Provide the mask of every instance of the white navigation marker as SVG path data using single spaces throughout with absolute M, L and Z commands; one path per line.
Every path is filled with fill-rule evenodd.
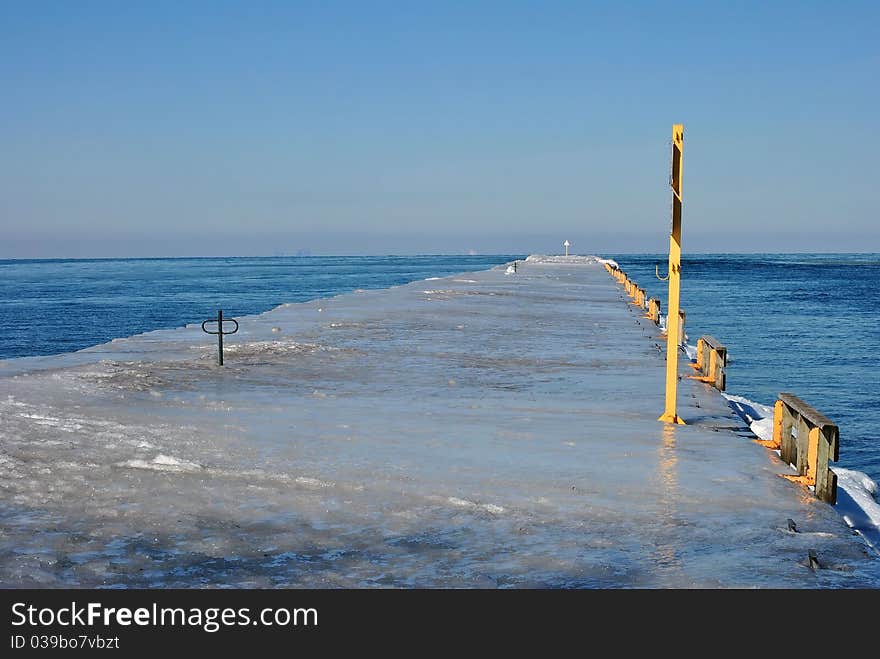
M 565 248 L 565 256 L 569 256 L 569 250 L 570 242 L 566 239 L 563 244 Z

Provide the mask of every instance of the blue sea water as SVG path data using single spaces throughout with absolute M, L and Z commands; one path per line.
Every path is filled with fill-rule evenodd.
M 122 337 L 158 329 L 179 327 L 214 316 L 221 307 L 227 317 L 260 313 L 287 302 L 301 302 L 350 292 L 356 289 L 381 289 L 431 277 L 486 269 L 523 255 L 443 256 L 398 256 L 185 258 L 65 260 L 0 260 L 0 358 L 56 354 L 78 350 Z
M 880 412 L 880 314 L 876 293 L 880 285 L 880 254 L 717 254 L 684 256 L 682 262 L 682 308 L 687 312 L 686 331 L 693 346 L 701 335 L 710 334 L 727 346 L 732 360 L 727 370 L 727 391 L 770 406 L 779 392 L 793 392 L 840 426 L 840 466 L 861 470 L 880 482 L 880 434 L 877 417 Z M 665 277 L 667 255 L 613 255 L 619 266 L 651 296 L 660 298 L 665 311 L 667 284 L 655 278 L 655 265 Z
M 682 263 L 683 281 L 682 306 L 687 311 L 687 330 L 693 344 L 701 334 L 711 334 L 728 346 L 732 360 L 727 373 L 728 391 L 770 405 L 780 391 L 795 393 L 835 421 L 841 428 L 840 464 L 866 473 L 880 481 L 880 442 L 874 418 L 880 408 L 880 315 L 875 292 L 880 284 L 880 254 L 800 254 L 721 254 L 685 256 Z M 258 313 L 286 302 L 299 302 L 367 288 L 383 288 L 430 277 L 484 269 L 524 256 L 520 255 L 136 259 L 0 261 L 0 359 L 68 352 L 145 331 L 182 326 L 212 316 L 220 306 L 228 316 Z M 666 284 L 655 279 L 655 263 L 665 272 L 666 255 L 611 255 L 630 276 L 665 304 Z

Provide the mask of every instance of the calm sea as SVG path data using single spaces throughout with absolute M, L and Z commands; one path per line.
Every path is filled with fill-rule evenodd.
M 728 346 L 732 360 L 728 370 L 728 391 L 770 405 L 780 391 L 794 392 L 839 424 L 841 431 L 841 464 L 880 479 L 880 444 L 874 416 L 880 407 L 880 311 L 875 294 L 880 284 L 880 254 L 841 255 L 721 254 L 686 257 L 683 261 L 683 299 L 692 344 L 700 334 L 711 334 Z M 368 288 L 383 288 L 430 277 L 484 269 L 525 255 L 482 256 L 213 258 L 169 259 L 0 261 L 0 359 L 71 351 L 153 329 L 178 327 L 207 318 L 220 306 L 228 316 L 258 313 L 285 302 L 296 302 Z M 654 264 L 665 274 L 665 255 L 611 255 L 629 275 L 665 304 L 665 284 L 655 279 Z
M 880 407 L 880 314 L 876 292 L 880 286 L 880 254 L 721 254 L 686 256 L 682 262 L 682 307 L 686 310 L 689 342 L 694 345 L 701 334 L 711 334 L 727 346 L 732 360 L 727 370 L 727 391 L 771 406 L 779 392 L 792 392 L 840 425 L 840 465 L 868 473 L 875 481 L 880 481 L 880 435 L 877 418 Z M 666 255 L 614 255 L 620 266 L 652 296 L 660 298 L 666 309 L 666 283 L 656 279 L 655 266 L 659 264 L 660 275 L 666 276 Z
M 486 269 L 523 255 L 463 256 L 416 256 L 211 258 L 60 260 L 0 260 L 0 358 L 65 353 L 150 330 L 179 327 L 214 316 L 221 307 L 227 317 L 259 313 L 288 302 L 301 302 L 366 289 L 386 288 L 425 278 Z

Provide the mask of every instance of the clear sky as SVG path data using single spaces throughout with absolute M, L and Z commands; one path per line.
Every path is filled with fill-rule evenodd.
M 491 2 L 86 2 L 0 2 L 0 258 L 110 256 L 326 254 L 559 252 L 566 237 L 576 253 L 666 250 L 669 221 L 669 141 L 672 123 L 684 123 L 684 251 L 880 251 L 880 129 L 880 2 Z

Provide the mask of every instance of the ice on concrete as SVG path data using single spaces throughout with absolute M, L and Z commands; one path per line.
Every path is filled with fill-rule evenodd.
M 240 331 L 226 339 L 226 367 L 216 365 L 216 342 L 196 326 L 153 332 L 57 357 L 0 362 L 0 586 L 284 587 L 460 586 L 465 587 L 734 587 L 878 586 L 878 565 L 833 509 L 776 476 L 784 467 L 771 453 L 741 438 L 748 432 L 715 390 L 683 379 L 679 409 L 688 426 L 658 424 L 663 405 L 664 360 L 656 328 L 627 301 L 596 258 L 562 263 L 537 259 L 520 263 L 516 277 L 506 277 L 504 268 L 281 306 L 264 314 L 239 318 Z M 803 564 L 810 549 L 818 554 L 824 569 L 813 570 Z M 797 521 L 799 534 L 787 530 L 789 517 Z
M 837 467 L 833 468 L 838 477 L 838 499 L 836 507 L 844 518 L 848 525 L 860 533 L 874 550 L 880 553 L 880 504 L 877 500 L 878 486 L 867 474 L 859 471 Z
M 731 407 L 749 426 L 752 431 L 759 439 L 766 440 L 772 439 L 773 427 L 773 407 L 754 402 L 746 398 L 740 396 L 724 393 L 723 395 L 728 401 Z

